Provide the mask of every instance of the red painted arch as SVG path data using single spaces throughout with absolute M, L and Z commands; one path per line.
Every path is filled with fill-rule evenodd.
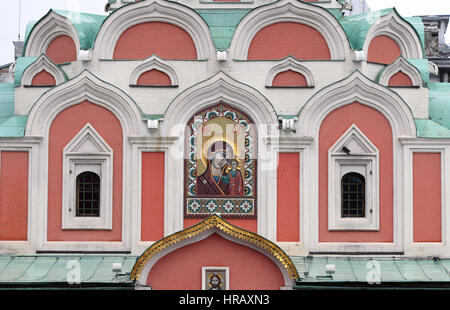
M 280 22 L 265 27 L 258 32 L 253 38 L 248 51 L 248 60 L 281 59 L 290 55 L 297 59 L 320 60 L 327 60 L 331 59 L 329 48 L 321 33 L 309 26 L 303 24 L 292 22 Z
M 393 143 L 392 130 L 388 120 L 378 111 L 373 108 L 355 102 L 339 108 L 329 113 L 322 123 L 319 132 L 319 242 L 393 242 Z M 328 151 L 353 123 L 357 126 L 379 150 L 379 206 L 380 230 L 368 232 L 360 231 L 328 231 Z
M 215 233 L 205 239 L 195 243 L 184 246 L 166 255 L 154 264 L 148 275 L 146 284 L 157 290 L 201 290 L 202 286 L 202 267 L 229 267 L 230 278 L 229 282 L 231 290 L 279 290 L 285 283 L 282 273 L 278 266 L 269 258 L 260 252 L 248 247 L 228 240 Z
M 122 186 L 123 144 L 123 136 L 121 124 L 112 112 L 104 108 L 86 101 L 68 108 L 59 113 L 52 122 L 49 133 L 48 183 L 48 214 L 47 235 L 48 241 L 121 241 L 122 237 Z M 113 150 L 113 221 L 112 230 L 99 231 L 67 230 L 62 230 L 62 185 L 63 173 L 62 169 L 63 165 L 63 149 L 81 130 L 87 123 L 91 124 Z
M 396 60 L 401 54 L 400 46 L 392 39 L 384 35 L 380 35 L 372 39 L 369 45 L 367 59 L 368 62 L 372 62 L 385 64 L 389 64 Z
M 70 62 L 77 60 L 77 51 L 76 46 L 74 40 L 70 37 L 66 35 L 62 35 L 52 40 L 52 41 L 47 48 L 46 53 L 47 57 L 49 57 L 54 63 L 58 64 Z
M 152 69 L 141 74 L 138 79 L 137 84 L 137 85 L 158 86 L 168 86 L 172 85 L 172 83 L 170 77 L 165 73 L 161 71 L 154 69 Z
M 196 47 L 191 37 L 186 31 L 179 27 L 168 23 L 160 22 L 146 22 L 131 27 L 124 31 L 117 42 L 115 47 L 113 59 L 145 59 L 155 54 L 162 58 L 169 59 L 197 59 Z
M 33 77 L 31 84 L 33 86 L 52 86 L 56 85 L 56 81 L 52 74 L 48 73 L 46 70 L 42 70 Z
M 401 71 L 398 71 L 396 74 L 392 75 L 390 79 L 389 78 L 388 86 L 391 87 L 396 87 L 401 86 L 412 87 L 413 85 L 411 78 L 408 75 Z
M 291 70 L 287 70 L 277 74 L 274 78 L 272 84 L 272 86 L 277 87 L 304 87 L 308 86 L 307 81 L 304 75 L 300 73 Z

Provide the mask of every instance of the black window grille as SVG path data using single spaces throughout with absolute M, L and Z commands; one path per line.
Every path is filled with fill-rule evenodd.
M 352 172 L 344 175 L 341 182 L 342 201 L 341 216 L 344 218 L 365 217 L 365 178 L 361 174 Z
M 76 212 L 76 216 L 81 217 L 100 217 L 100 177 L 96 173 L 92 172 L 83 172 L 77 176 L 76 182 L 77 202 Z

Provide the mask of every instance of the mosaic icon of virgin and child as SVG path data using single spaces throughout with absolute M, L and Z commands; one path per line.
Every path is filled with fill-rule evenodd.
M 197 176 L 197 194 L 200 195 L 228 196 L 243 196 L 244 192 L 243 177 L 239 167 L 240 165 L 236 155 L 235 155 L 232 147 L 227 142 L 219 140 L 211 144 L 207 150 L 206 159 L 206 170 L 201 174 Z

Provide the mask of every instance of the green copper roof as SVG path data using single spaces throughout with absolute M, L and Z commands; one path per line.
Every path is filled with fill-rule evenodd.
M 432 120 L 428 119 L 414 119 L 416 127 L 417 135 L 418 137 L 423 138 L 450 138 L 450 130 L 437 123 Z
M 375 263 L 379 268 L 379 275 L 381 283 L 384 282 L 450 282 L 450 259 L 414 258 L 407 258 L 403 257 L 397 258 L 375 257 L 371 258 L 359 257 L 290 257 L 296 267 L 300 277 L 298 284 L 304 283 L 323 282 L 367 282 L 369 273 L 373 268 Z M 326 265 L 329 264 L 335 265 L 335 273 L 331 275 L 326 273 Z
M 20 86 L 21 84 L 23 74 L 26 68 L 36 61 L 39 57 L 19 57 L 16 62 L 15 68 L 14 71 L 14 86 Z
M 37 21 L 31 21 L 27 26 L 25 36 L 25 41 L 23 55 L 25 55 L 25 53 L 28 41 L 29 35 L 34 28 L 38 23 L 44 19 L 52 12 L 53 12 L 70 20 L 77 31 L 80 43 L 80 48 L 84 50 L 88 50 L 92 48 L 97 35 L 99 30 L 101 26 L 104 21 L 108 16 L 104 15 L 100 15 L 87 13 L 76 12 L 61 10 L 55 10 L 51 9 L 47 14 Z
M 440 125 L 450 130 L 450 83 L 445 83 L 429 82 L 429 115 L 431 120 Z
M 14 85 L 10 83 L 4 84 L 0 84 L 0 116 L 7 116 L 14 115 L 14 111 L 15 95 Z
M 80 276 L 81 284 L 97 283 L 109 284 L 132 283 L 129 276 L 133 267 L 137 257 L 132 255 L 89 255 L 54 255 L 4 256 L 0 256 L 0 285 L 31 284 L 59 283 L 62 285 L 67 285 L 68 273 L 73 269 L 72 264 L 79 264 Z M 122 271 L 117 275 L 112 269 L 113 263 L 122 263 Z
M 416 18 L 412 17 L 404 18 L 400 16 L 394 8 L 388 8 L 383 10 L 373 11 L 366 13 L 349 16 L 342 16 L 340 17 L 334 14 L 344 29 L 346 33 L 350 43 L 352 49 L 358 50 L 362 50 L 363 48 L 368 31 L 377 20 L 393 11 L 399 16 L 409 23 L 413 27 L 420 39 L 422 46 L 423 51 L 424 49 L 424 27 L 422 22 L 420 18 Z
M 237 26 L 242 19 L 252 9 L 197 9 L 196 11 L 205 21 L 208 24 L 213 42 L 217 50 L 225 50 L 229 48 L 235 30 Z

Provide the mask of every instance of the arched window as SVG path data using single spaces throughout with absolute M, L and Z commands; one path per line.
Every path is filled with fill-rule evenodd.
M 341 213 L 341 217 L 346 218 L 365 217 L 365 177 L 358 173 L 353 172 L 345 174 L 342 178 L 341 182 L 342 204 Z
M 78 175 L 76 181 L 76 191 L 77 195 L 76 212 L 77 217 L 100 217 L 100 177 L 96 173 L 88 171 L 89 172 L 84 172 Z

